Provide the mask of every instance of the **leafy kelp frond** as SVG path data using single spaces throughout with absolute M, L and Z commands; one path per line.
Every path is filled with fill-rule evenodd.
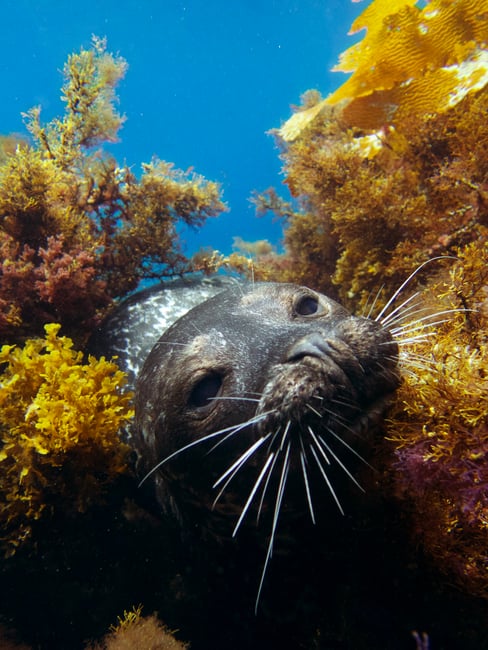
M 114 363 L 91 357 L 85 365 L 82 361 L 82 353 L 74 351 L 71 339 L 58 336 L 60 324 L 48 324 L 45 339 L 29 339 L 22 348 L 6 344 L 1 350 L 0 359 L 3 369 L 0 379 L 0 431 L 2 442 L 0 450 L 0 520 L 2 527 L 2 541 L 8 552 L 14 552 L 18 545 L 31 534 L 34 521 L 59 511 L 67 515 L 86 510 L 90 504 L 101 500 L 108 485 L 128 468 L 126 464 L 128 449 L 119 441 L 118 430 L 132 417 L 131 394 L 124 392 L 125 376 Z
M 341 101 L 342 120 L 349 125 L 371 130 L 380 129 L 386 124 L 398 125 L 405 116 L 444 111 L 462 99 L 467 93 L 482 88 L 488 81 L 488 57 L 484 49 L 488 40 L 488 3 L 484 0 L 432 0 L 421 10 L 413 0 L 394 2 L 374 0 L 356 20 L 351 29 L 352 34 L 363 29 L 367 30 L 364 39 L 343 53 L 335 70 L 353 73 L 347 81 L 328 97 L 314 106 L 297 113 L 284 124 L 279 133 L 285 141 L 293 141 L 317 116 L 326 105 L 338 105 Z

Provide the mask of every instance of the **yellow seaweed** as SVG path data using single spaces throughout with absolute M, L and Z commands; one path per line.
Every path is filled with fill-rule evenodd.
M 118 433 L 121 427 L 132 417 L 131 394 L 124 391 L 125 375 L 114 363 L 92 357 L 84 364 L 81 352 L 74 351 L 70 338 L 58 336 L 60 324 L 47 324 L 45 339 L 28 339 L 23 348 L 5 344 L 0 351 L 0 359 L 3 369 L 0 379 L 0 433 L 3 444 L 0 453 L 0 521 L 2 525 L 2 543 L 10 554 L 32 533 L 32 523 L 56 510 L 67 514 L 83 511 L 93 502 L 102 500 L 105 489 L 116 477 L 127 470 L 127 447 L 121 443 Z
M 426 341 L 408 346 L 405 352 L 405 363 L 408 369 L 409 358 L 415 359 L 415 372 L 406 373 L 388 422 L 388 437 L 394 444 L 396 459 L 392 476 L 396 492 L 411 508 L 413 535 L 436 561 L 439 568 L 471 594 L 488 597 L 488 467 L 486 461 L 488 453 L 488 350 L 486 343 L 488 332 L 488 242 L 478 241 L 468 246 L 443 280 L 432 283 L 429 290 L 435 303 L 442 300 L 445 308 L 457 308 L 461 305 L 472 311 L 452 317 L 437 328 L 436 336 Z M 419 369 L 418 359 L 423 360 Z
M 123 617 L 118 617 L 118 624 L 110 627 L 110 633 L 97 643 L 88 645 L 85 650 L 131 650 L 135 648 L 144 648 L 150 650 L 186 650 L 189 645 L 177 640 L 171 630 L 159 620 L 155 614 L 146 617 L 142 617 L 142 604 L 124 612 Z
M 398 125 L 406 115 L 441 112 L 451 107 L 468 93 L 480 89 L 488 80 L 488 61 L 484 52 L 488 38 L 488 2 L 484 0 L 432 0 L 422 10 L 415 6 L 416 2 L 389 2 L 374 0 L 356 20 L 351 29 L 352 34 L 362 29 L 367 29 L 364 39 L 344 52 L 334 70 L 354 73 L 337 90 L 313 107 L 297 112 L 278 130 L 284 141 L 294 141 L 327 105 L 341 105 L 342 119 L 349 125 L 372 130 L 382 128 L 386 124 Z

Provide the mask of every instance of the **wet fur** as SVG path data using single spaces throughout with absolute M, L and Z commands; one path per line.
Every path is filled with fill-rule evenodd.
M 327 297 L 296 285 L 263 283 L 244 288 L 236 287 L 205 302 L 184 316 L 164 334 L 149 356 L 140 375 L 137 389 L 135 445 L 140 457 L 140 472 L 152 481 L 159 506 L 177 516 L 183 526 L 198 531 L 198 535 L 225 540 L 235 536 L 242 526 L 258 529 L 263 554 L 256 604 L 275 545 L 278 528 L 307 514 L 313 524 L 319 512 L 324 519 L 343 517 L 352 492 L 364 490 L 357 477 L 359 465 L 365 465 L 375 428 L 399 380 L 398 345 L 386 327 L 370 318 L 356 317 Z

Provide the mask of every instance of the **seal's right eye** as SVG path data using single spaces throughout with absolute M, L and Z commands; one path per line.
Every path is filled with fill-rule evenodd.
M 211 399 L 215 397 L 219 394 L 222 384 L 222 377 L 217 374 L 209 374 L 200 379 L 195 385 L 191 391 L 188 404 L 192 408 L 201 408 L 209 405 Z

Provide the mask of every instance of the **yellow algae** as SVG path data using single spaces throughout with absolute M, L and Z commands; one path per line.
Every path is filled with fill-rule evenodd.
M 326 105 L 334 105 L 344 102 L 342 118 L 350 125 L 370 129 L 379 129 L 387 123 L 401 124 L 404 115 L 432 113 L 444 111 L 469 92 L 479 89 L 482 78 L 488 74 L 488 65 L 483 52 L 488 41 L 488 2 L 484 0 L 433 0 L 421 11 L 414 2 L 387 2 L 376 0 L 354 22 L 351 32 L 367 29 L 364 38 L 341 55 L 339 64 L 333 70 L 353 73 L 347 81 L 320 103 L 293 115 L 280 129 L 280 136 L 286 141 L 293 141 L 318 115 Z M 467 78 L 462 64 L 470 60 L 470 74 Z
M 464 307 L 473 311 L 454 315 L 437 328 L 436 336 L 425 341 L 407 346 L 404 350 L 406 369 L 411 358 L 416 371 L 406 373 L 388 422 L 388 436 L 395 446 L 395 470 L 391 475 L 397 494 L 412 505 L 413 530 L 429 554 L 436 559 L 439 568 L 472 594 L 488 597 L 488 468 L 486 462 L 488 451 L 488 349 L 486 345 L 488 330 L 488 245 L 486 241 L 472 243 L 460 254 L 460 258 L 443 280 L 432 283 L 429 290 L 434 300 L 448 308 Z M 418 359 L 423 360 L 419 368 Z
M 14 552 L 19 544 L 30 535 L 34 521 L 60 510 L 66 514 L 83 511 L 93 502 L 102 501 L 106 487 L 127 469 L 127 448 L 119 439 L 118 430 L 132 417 L 131 394 L 124 391 L 125 376 L 113 362 L 91 357 L 84 364 L 82 353 L 74 350 L 72 340 L 58 335 L 60 324 L 47 324 L 45 339 L 28 339 L 23 348 L 4 344 L 0 352 L 0 360 L 3 370 L 0 376 L 0 433 L 2 441 L 0 460 L 0 520 L 2 524 L 2 542 L 8 554 Z
M 123 617 L 118 617 L 118 624 L 110 627 L 110 632 L 99 642 L 86 646 L 86 650 L 131 650 L 135 648 L 143 648 L 147 650 L 185 650 L 189 645 L 175 639 L 174 632 L 170 630 L 159 620 L 155 614 L 143 618 L 142 613 L 142 606 L 140 605 L 124 612 Z

